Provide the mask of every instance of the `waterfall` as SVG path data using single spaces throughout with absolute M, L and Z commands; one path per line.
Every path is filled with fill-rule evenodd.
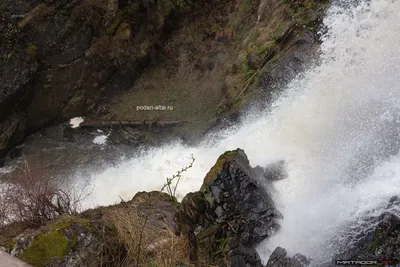
M 273 183 L 272 196 L 283 215 L 282 228 L 277 234 L 260 245 L 258 251 L 265 261 L 276 246 L 282 246 L 290 253 L 301 253 L 317 262 L 329 259 L 336 251 L 335 240 L 343 228 L 350 223 L 357 223 L 365 212 L 373 210 L 379 213 L 385 206 L 390 198 L 400 193 L 400 157 L 398 153 L 400 102 L 400 1 L 382 0 L 358 1 L 353 6 L 344 1 L 335 1 L 329 9 L 324 21 L 327 31 L 324 35 L 319 57 L 315 64 L 292 81 L 268 110 L 251 112 L 244 117 L 241 123 L 229 129 L 207 137 L 199 146 L 191 147 L 178 141 L 141 152 L 137 157 L 123 161 L 118 164 L 92 176 L 93 192 L 84 204 L 86 208 L 119 202 L 120 198 L 129 199 L 138 191 L 159 190 L 167 179 L 189 163 L 192 153 L 196 160 L 192 168 L 184 174 L 178 188 L 178 198 L 182 198 L 188 192 L 198 190 L 206 173 L 224 151 L 239 148 L 244 149 L 252 166 L 264 166 L 274 161 L 283 159 L 287 162 L 288 178 Z

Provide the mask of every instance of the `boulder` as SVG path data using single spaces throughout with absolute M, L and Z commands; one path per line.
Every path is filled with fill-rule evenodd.
M 274 181 L 283 179 L 287 178 L 288 174 L 286 168 L 286 163 L 284 160 L 280 160 L 269 164 L 265 167 L 257 166 L 254 169 L 255 174 L 256 172 L 257 177 L 262 177 L 266 179 L 268 180 L 266 181 Z
M 180 215 L 180 220 L 186 222 L 188 234 L 196 235 L 191 241 L 196 243 L 192 248 L 198 248 L 199 257 L 208 259 L 208 264 L 216 264 L 224 267 L 228 261 L 229 266 L 262 266 L 254 247 L 261 241 L 270 236 L 279 228 L 278 221 L 281 215 L 276 209 L 272 200 L 257 179 L 254 170 L 249 164 L 249 160 L 242 149 L 228 151 L 221 155 L 206 176 L 200 191 L 188 194 L 182 201 L 182 211 Z
M 298 253 L 292 257 L 288 257 L 287 255 L 287 251 L 283 248 L 281 247 L 277 247 L 273 252 L 270 257 L 267 263 L 266 267 L 302 267 L 307 266 L 310 264 L 310 260 L 308 259 L 304 256 Z
M 271 181 L 284 179 L 288 176 L 284 160 L 279 160 L 279 161 L 272 163 L 266 166 L 263 175 L 267 180 L 271 180 Z

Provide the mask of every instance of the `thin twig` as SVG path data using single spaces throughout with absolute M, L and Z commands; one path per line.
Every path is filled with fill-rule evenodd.
M 168 193 L 171 197 L 175 197 L 176 190 L 180 179 L 181 179 L 181 174 L 186 171 L 193 166 L 193 164 L 195 160 L 195 158 L 191 154 L 192 160 L 189 165 L 184 168 L 183 168 L 176 173 L 178 174 L 173 175 L 172 178 L 166 178 L 167 182 L 161 189 L 161 191 L 164 191 L 166 187 L 168 192 Z M 172 192 L 171 186 L 172 182 L 177 178 L 178 178 L 177 184 L 175 186 L 173 191 Z
M 139 242 L 138 247 L 137 258 L 137 262 L 136 267 L 139 267 L 140 258 L 141 248 L 142 241 L 143 235 L 144 230 L 148 220 L 149 215 L 152 213 L 152 209 L 150 209 L 147 213 L 145 219 L 145 220 L 141 229 L 140 234 Z

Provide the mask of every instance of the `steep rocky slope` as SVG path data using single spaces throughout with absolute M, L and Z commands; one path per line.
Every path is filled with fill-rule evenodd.
M 235 119 L 251 99 L 271 99 L 273 92 L 305 66 L 318 46 L 316 32 L 327 1 L 305 0 L 299 1 L 257 0 L 243 0 L 193 1 L 175 0 L 165 1 L 145 0 L 125 1 L 121 0 L 29 1 L 16 2 L 7 0 L 0 3 L 0 61 L 0 158 L 4 157 L 6 151 L 23 140 L 24 136 L 46 126 L 66 120 L 74 116 L 83 116 L 98 120 L 182 120 L 190 122 L 173 130 L 172 135 L 185 136 L 194 140 L 225 117 Z M 162 105 L 173 107 L 168 110 L 138 111 L 137 106 Z

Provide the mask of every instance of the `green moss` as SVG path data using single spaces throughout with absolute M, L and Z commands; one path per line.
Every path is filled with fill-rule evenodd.
M 230 247 L 230 243 L 231 239 L 230 237 L 225 235 L 221 236 L 217 234 L 220 230 L 222 226 L 219 224 L 214 224 L 200 232 L 197 236 L 198 243 L 203 254 L 202 256 L 206 258 L 207 264 L 213 265 L 224 266 L 228 259 Z
M 230 159 L 236 156 L 238 152 L 238 150 L 234 150 L 232 151 L 228 151 L 223 154 L 219 157 L 214 165 L 207 174 L 204 179 L 203 184 L 201 187 L 200 191 L 207 192 L 208 190 L 208 186 L 216 179 L 218 175 L 222 170 L 225 162 Z
M 72 225 L 78 225 L 90 231 L 94 231 L 95 230 L 88 219 L 76 216 L 66 215 L 64 215 L 49 225 L 50 230 L 55 230 L 57 231 L 62 230 L 71 226 Z
M 249 65 L 249 55 L 248 51 L 244 51 L 242 58 L 242 71 L 244 74 L 246 79 L 250 78 L 254 73 L 256 71 L 252 69 Z
M 373 241 L 369 246 L 367 249 L 368 251 L 373 252 L 374 252 L 382 245 L 385 238 L 385 236 L 384 232 L 378 229 L 377 229 L 374 235 L 374 237 Z
M 241 8 L 245 13 L 250 11 L 251 7 L 251 3 L 250 0 L 243 0 L 241 6 Z
M 50 263 L 54 260 L 63 258 L 68 252 L 70 248 L 70 245 L 67 239 L 60 233 L 56 231 L 51 232 L 47 233 L 36 236 L 33 240 L 30 246 L 21 254 L 17 257 L 35 266 L 44 266 Z
M 7 252 L 11 253 L 10 252 L 12 251 L 16 244 L 16 241 L 14 240 L 12 240 L 6 243 L 6 248 Z

